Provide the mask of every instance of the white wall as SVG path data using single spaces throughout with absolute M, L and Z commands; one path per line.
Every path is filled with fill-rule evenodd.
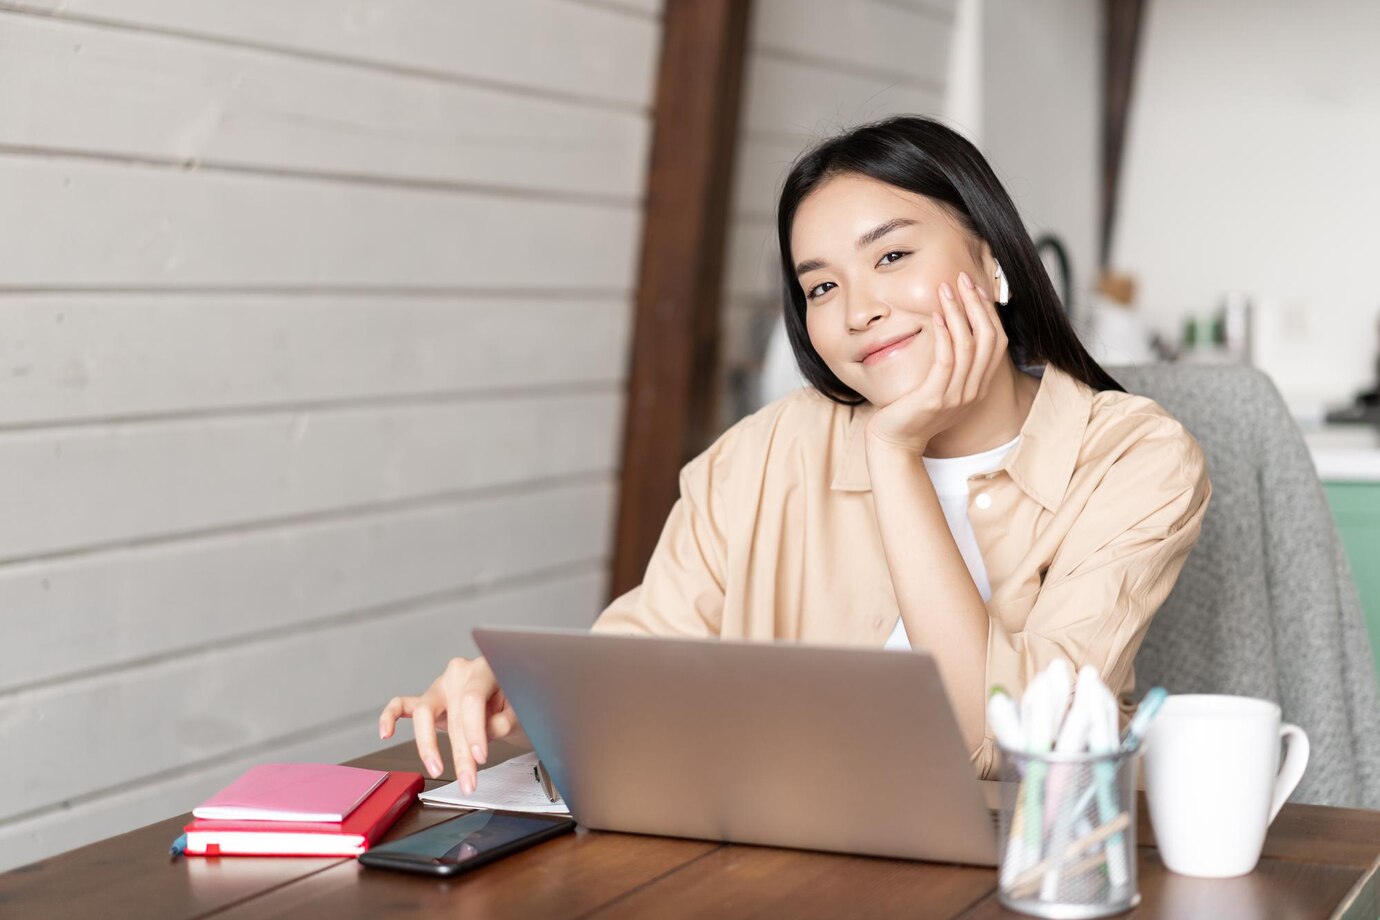
M 1231 289 L 1249 292 L 1261 307 L 1258 363 L 1274 378 L 1297 411 L 1310 414 L 1324 403 L 1348 400 L 1354 390 L 1372 383 L 1380 296 L 1369 270 L 1380 247 L 1380 185 L 1373 165 L 1380 146 L 1380 58 L 1374 46 L 1380 31 L 1380 7 L 1369 0 L 1333 0 L 1312 4 L 1267 0 L 1244 7 L 1230 0 L 1157 0 L 1149 5 L 1130 126 L 1114 259 L 1141 279 L 1143 308 L 1161 329 L 1176 336 L 1187 312 L 1207 313 Z
M 755 403 L 756 381 L 766 340 L 780 316 L 779 268 L 774 219 L 777 194 L 793 159 L 803 150 L 823 138 L 855 125 L 899 113 L 941 116 L 957 0 L 755 0 L 751 22 L 723 294 L 721 362 L 727 382 L 721 414 L 725 425 L 737 419 Z
M 376 747 L 375 714 L 391 694 L 420 691 L 450 655 L 470 653 L 469 627 L 479 622 L 588 624 L 604 601 L 634 279 L 660 25 L 657 0 L 594 4 L 555 0 L 322 0 L 185 3 L 180 0 L 36 0 L 0 3 L 0 496 L 0 870 L 184 810 L 250 764 L 277 759 L 341 760 Z

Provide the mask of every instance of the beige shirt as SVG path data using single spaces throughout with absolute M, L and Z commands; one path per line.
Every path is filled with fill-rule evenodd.
M 1059 657 L 1075 668 L 1092 664 L 1120 698 L 1125 718 L 1134 686 L 1133 660 L 1153 615 L 1169 593 L 1200 530 L 1211 489 L 1201 448 L 1180 424 L 1152 400 L 1115 391 L 1097 392 L 1051 366 L 1046 370 L 1017 445 L 995 471 L 969 480 L 968 512 L 991 584 L 985 688 L 999 684 L 1018 696 L 1031 676 Z M 882 648 L 900 616 L 873 508 L 863 432 L 874 406 L 846 407 L 804 388 L 739 422 L 681 471 L 679 499 L 671 511 L 641 585 L 615 600 L 597 619 L 595 630 L 673 636 L 797 641 Z M 971 756 L 981 777 L 995 774 L 996 759 L 991 729 Z

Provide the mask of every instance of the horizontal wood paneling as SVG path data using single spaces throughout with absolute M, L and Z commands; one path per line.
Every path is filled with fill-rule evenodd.
M 132 157 L 258 169 L 311 171 L 392 181 L 482 184 L 535 191 L 608 195 L 633 203 L 643 192 L 648 120 L 638 113 L 578 109 L 564 103 L 328 62 L 269 54 L 242 48 L 170 40 L 166 37 L 24 15 L 0 14 L 0 145 L 81 151 L 109 157 Z
M 665 0 L 566 0 L 566 3 L 577 3 L 587 7 L 598 7 L 634 17 L 641 17 L 645 19 L 660 19 L 664 13 Z
M 735 167 L 732 212 L 735 217 L 774 221 L 779 195 L 791 165 L 806 147 L 805 143 L 796 140 L 760 136 L 740 140 Z
M 185 0 L 0 0 L 0 7 L 14 8 L 241 43 L 303 55 L 321 55 L 441 77 L 488 82 L 559 96 L 586 97 L 638 108 L 650 106 L 659 40 L 659 22 L 613 11 L 556 0 L 355 0 L 236 0 L 232 3 L 192 2 Z
M 774 220 L 740 218 L 732 222 L 725 265 L 725 301 L 753 297 L 779 297 L 781 279 L 777 237 Z
M 738 298 L 724 301 L 721 319 L 725 340 L 724 361 L 735 367 L 756 367 L 764 355 L 768 334 L 782 312 L 778 298 L 760 298 Z
M 451 656 L 475 654 L 469 630 L 480 624 L 588 626 L 598 611 L 607 577 L 600 565 L 591 571 L 535 581 L 528 587 L 492 592 L 468 600 L 437 604 L 256 644 L 180 658 L 142 670 L 69 683 L 16 698 L 0 699 L 0 736 L 24 757 L 0 757 L 0 819 L 192 763 L 204 763 L 235 751 L 383 704 L 397 692 L 420 692 Z
M 0 758 L 0 869 L 185 809 L 251 764 L 274 759 L 338 760 L 374 746 L 374 716 L 390 695 L 423 689 L 450 656 L 474 654 L 468 629 L 479 622 L 587 626 L 604 601 L 633 282 L 641 225 L 653 80 L 660 44 L 660 0 L 614 0 L 622 6 L 561 0 L 238 0 L 231 4 L 163 0 L 0 0 L 0 272 L 0 627 L 0 740 L 23 756 Z
M 0 694 L 20 686 L 211 646 L 309 625 L 331 617 L 369 615 L 378 608 L 446 592 L 477 590 L 534 570 L 601 559 L 608 555 L 616 481 L 603 475 L 571 483 L 387 510 L 0 567 L 0 635 L 16 638 L 0 644 Z
M 532 290 L 631 289 L 641 213 L 635 208 L 531 200 L 485 194 L 439 194 L 427 190 L 356 186 L 333 182 L 197 172 L 60 159 L 0 156 L 0 210 L 26 218 L 0 221 L 0 287 L 215 285 L 518 288 Z
M 733 209 L 736 215 L 763 219 L 774 216 L 779 190 L 792 162 L 812 141 L 860 122 L 899 113 L 937 115 L 940 109 L 953 28 L 942 18 L 946 6 L 951 18 L 953 2 L 942 0 L 930 11 L 889 2 L 814 0 L 762 0 L 754 5 L 754 49 L 749 61 L 748 80 L 752 103 L 745 110 L 735 172 Z
M 959 0 L 862 0 L 868 7 L 880 5 L 902 7 L 927 15 L 937 24 L 952 26 L 956 16 Z
M 395 296 L 104 295 L 38 294 L 0 297 L 0 379 L 4 380 L 0 425 L 70 422 L 77 420 L 261 406 L 584 383 L 615 384 L 625 377 L 631 308 L 624 300 L 566 298 Z
M 933 13 L 897 4 L 868 2 L 840 2 L 836 0 L 754 0 L 752 41 L 755 52 L 769 56 L 779 54 L 798 56 L 799 61 L 845 73 L 870 73 L 902 83 L 923 85 L 935 91 L 942 88 L 947 72 L 949 49 L 949 29 L 942 26 Z
M 897 113 L 936 114 L 942 103 L 942 94 L 934 90 L 871 77 L 833 71 L 803 63 L 753 54 L 748 63 L 743 133 L 745 141 L 764 134 L 775 138 L 801 138 L 802 145 L 865 121 Z
M 573 474 L 605 472 L 614 469 L 622 394 L 597 392 L 428 404 L 86 427 L 11 433 L 0 440 L 0 558 L 24 557 L 120 541 L 206 529 Z
M 572 2 L 651 19 L 658 19 L 663 16 L 664 0 L 566 0 Z
M 397 742 L 396 738 L 382 743 L 377 737 L 374 709 L 335 720 L 325 729 L 294 735 L 229 756 L 215 758 L 211 763 L 161 778 L 143 780 L 116 793 L 78 801 L 67 807 L 49 810 L 27 819 L 0 824 L 0 872 L 97 840 L 121 833 L 151 821 L 188 811 L 249 768 L 259 763 L 296 761 L 336 763 Z

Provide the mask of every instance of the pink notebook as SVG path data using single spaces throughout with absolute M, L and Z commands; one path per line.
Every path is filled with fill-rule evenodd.
M 387 778 L 387 772 L 335 765 L 305 763 L 260 764 L 250 769 L 228 786 L 193 810 L 193 815 L 200 819 L 330 822 L 341 822 L 376 788 Z

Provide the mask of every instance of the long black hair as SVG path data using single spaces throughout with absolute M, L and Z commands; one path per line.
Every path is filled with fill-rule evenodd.
M 996 307 L 1014 360 L 1023 365 L 1050 364 L 1099 391 L 1124 389 L 1087 353 L 1072 328 L 1043 265 L 1011 199 L 978 149 L 955 131 L 931 119 L 915 116 L 899 116 L 858 127 L 820 143 L 796 159 L 781 190 L 777 213 L 786 328 L 800 370 L 810 384 L 836 402 L 854 406 L 866 400 L 838 379 L 811 345 L 805 321 L 806 298 L 795 273 L 789 235 L 800 203 L 827 179 L 846 174 L 866 176 L 944 204 L 976 240 L 986 241 L 1009 282 L 1010 302 Z

